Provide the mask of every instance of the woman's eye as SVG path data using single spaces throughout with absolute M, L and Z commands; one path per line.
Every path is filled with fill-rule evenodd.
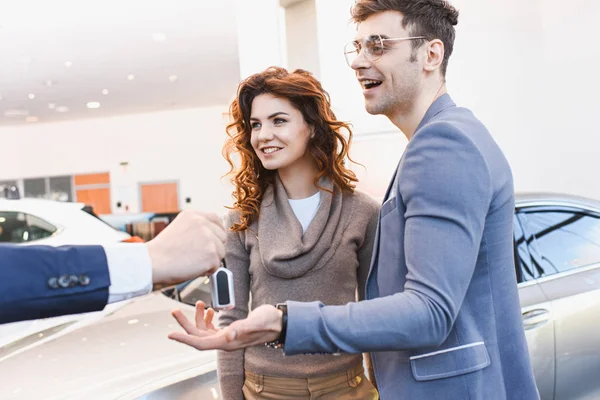
M 254 130 L 259 129 L 261 125 L 261 124 L 257 122 L 253 122 L 252 124 L 251 122 L 251 128 Z
M 286 122 L 286 120 L 280 118 L 276 118 L 273 120 L 275 125 L 279 125 Z

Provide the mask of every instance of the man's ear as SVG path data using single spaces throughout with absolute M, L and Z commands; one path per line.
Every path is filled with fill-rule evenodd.
M 440 69 L 443 61 L 445 52 L 444 45 L 442 41 L 438 39 L 435 39 L 428 43 L 427 48 L 427 52 L 425 61 L 424 65 L 424 69 L 429 72 L 432 72 L 438 69 Z

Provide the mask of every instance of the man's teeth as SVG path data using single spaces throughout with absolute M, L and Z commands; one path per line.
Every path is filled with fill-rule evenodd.
M 378 85 L 381 84 L 381 81 L 371 80 L 365 80 L 361 81 L 363 88 L 367 89 Z
M 280 150 L 280 148 L 270 147 L 271 148 L 267 148 L 263 149 L 263 152 L 266 154 L 270 154 Z

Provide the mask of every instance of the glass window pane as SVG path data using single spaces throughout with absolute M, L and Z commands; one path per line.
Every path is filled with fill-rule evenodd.
M 73 201 L 72 194 L 72 176 L 61 176 L 59 177 L 53 177 L 49 178 L 50 193 L 48 195 L 48 199 L 56 201 L 63 201 L 67 202 Z
M 51 236 L 55 231 L 56 233 L 56 228 L 51 224 L 35 216 L 31 215 L 27 215 L 28 236 L 27 241 L 33 241 L 45 238 Z
M 46 182 L 45 178 L 38 178 L 34 179 L 24 179 L 24 187 L 25 197 L 36 198 L 46 198 Z
M 12 186 L 17 186 L 17 182 L 15 181 L 0 181 L 0 198 L 4 198 L 6 197 L 5 193 L 5 189 L 7 189 L 11 187 Z
M 539 262 L 543 269 L 543 276 L 566 271 L 600 262 L 600 219 L 589 215 L 569 212 L 536 212 L 526 214 L 527 222 L 527 229 L 534 239 L 539 249 L 539 256 L 533 255 Z
M 21 243 L 28 240 L 29 232 L 28 234 L 26 218 L 25 214 L 18 212 L 0 212 L 0 243 Z

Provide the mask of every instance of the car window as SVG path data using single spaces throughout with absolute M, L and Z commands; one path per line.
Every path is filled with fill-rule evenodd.
M 23 243 L 38 240 L 50 236 L 56 231 L 56 227 L 38 217 L 20 212 L 0 212 L 0 242 L 9 243 Z
M 536 268 L 533 265 L 532 259 L 529 253 L 528 247 L 531 242 L 531 238 L 526 236 L 522 228 L 522 223 L 519 218 L 518 214 L 515 214 L 514 219 L 514 251 L 517 280 L 519 283 L 531 280 L 537 278 L 539 275 Z
M 534 275 L 539 272 L 540 277 L 558 273 L 568 271 L 600 262 L 600 218 L 579 212 L 557 211 L 538 211 L 525 213 L 520 216 L 525 224 L 526 237 L 530 234 L 531 242 L 529 248 L 532 260 L 540 270 L 534 271 Z
M 26 216 L 27 223 L 29 230 L 29 241 L 33 241 L 42 239 L 50 236 L 55 233 L 57 229 L 53 225 L 42 219 L 32 215 L 28 214 Z

